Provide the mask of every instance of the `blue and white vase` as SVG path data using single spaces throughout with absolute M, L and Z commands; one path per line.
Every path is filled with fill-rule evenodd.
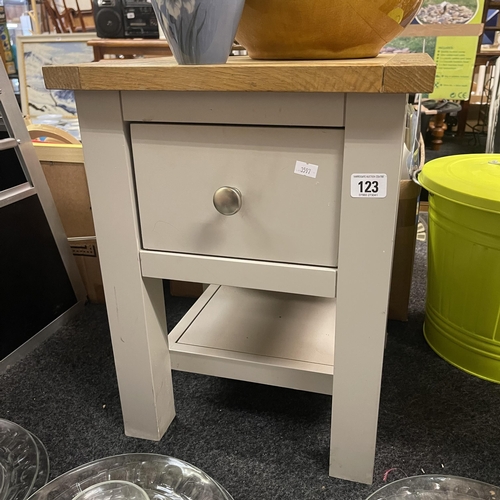
M 151 0 L 158 20 L 177 62 L 184 65 L 193 64 L 224 64 L 228 59 L 241 16 L 245 0 Z

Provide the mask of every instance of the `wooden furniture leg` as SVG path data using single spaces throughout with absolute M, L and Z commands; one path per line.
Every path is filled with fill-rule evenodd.
M 98 46 L 93 46 L 94 62 L 100 61 L 100 60 L 104 59 L 104 54 L 102 48 Z
M 69 27 L 66 26 L 63 18 L 59 11 L 56 3 L 55 0 L 52 0 L 52 3 L 53 11 L 59 24 L 62 33 L 65 33 L 70 32 Z
M 85 92 L 76 92 L 76 97 L 82 137 L 87 146 L 84 151 L 86 171 L 90 191 L 101 264 L 108 315 L 126 435 L 159 441 L 175 415 L 162 280 L 143 278 L 139 258 L 140 238 L 130 153 L 121 113 L 120 92 Z
M 457 133 L 458 137 L 463 138 L 466 130 L 467 124 L 468 115 L 470 107 L 470 100 L 465 101 L 461 101 L 462 110 L 458 113 L 458 126 Z
M 337 293 L 337 313 L 336 318 L 331 436 L 330 476 L 368 484 L 372 483 L 382 368 L 385 342 L 393 247 L 399 191 L 399 171 L 402 149 L 406 95 L 347 94 L 344 156 Z M 351 175 L 360 173 L 387 174 L 387 194 L 385 198 L 356 198 L 351 196 Z
M 82 32 L 87 32 L 86 26 L 85 23 L 82 12 L 80 8 L 78 0 L 75 0 L 76 5 L 77 9 L 77 12 L 81 27 Z
M 58 19 L 54 10 L 52 6 L 49 1 L 50 0 L 44 0 L 44 3 L 46 11 L 53 25 L 56 32 L 58 33 L 62 33 L 62 29 L 59 24 Z
M 41 7 L 42 27 L 43 32 L 50 32 L 51 30 L 49 18 L 49 15 L 46 8 L 45 3 L 41 3 L 40 7 Z
M 432 135 L 434 139 L 432 141 L 432 150 L 439 151 L 443 143 L 442 139 L 446 130 L 447 130 L 447 126 L 445 122 L 446 114 L 444 113 L 438 113 L 435 117 L 433 122 L 429 123 L 429 127 L 432 131 Z
M 63 14 L 67 24 L 68 29 L 71 33 L 75 32 L 75 28 L 73 22 L 71 14 L 68 8 L 65 0 L 63 0 L 64 12 Z

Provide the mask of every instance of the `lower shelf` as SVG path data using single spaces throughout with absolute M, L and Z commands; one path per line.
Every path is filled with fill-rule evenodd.
M 169 335 L 172 369 L 327 394 L 332 393 L 334 331 L 335 327 L 335 299 L 322 298 L 211 285 Z

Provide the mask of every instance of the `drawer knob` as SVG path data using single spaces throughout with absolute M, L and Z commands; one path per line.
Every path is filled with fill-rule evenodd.
M 242 204 L 242 196 L 240 191 L 236 188 L 224 186 L 216 190 L 214 194 L 213 201 L 215 208 L 223 215 L 228 216 L 236 214 L 241 208 Z

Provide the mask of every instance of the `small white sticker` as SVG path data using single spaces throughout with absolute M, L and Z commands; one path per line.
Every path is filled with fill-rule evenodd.
M 135 13 L 133 12 L 128 12 L 126 15 L 128 19 L 134 19 L 135 17 Z
M 352 174 L 351 179 L 351 197 L 358 198 L 385 198 L 387 195 L 387 174 L 371 174 L 367 173 L 363 174 Z
M 296 161 L 294 172 L 295 173 L 299 175 L 307 176 L 312 178 L 316 178 L 319 166 L 318 165 L 310 164 L 300 161 Z

